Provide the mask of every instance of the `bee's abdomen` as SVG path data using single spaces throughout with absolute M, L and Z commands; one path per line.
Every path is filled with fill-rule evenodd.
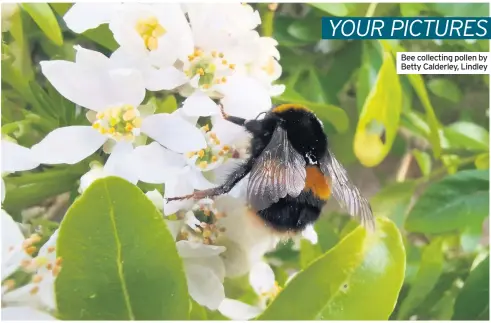
M 271 228 L 281 232 L 292 231 L 296 232 L 301 231 L 309 224 L 315 222 L 318 218 L 325 203 L 317 197 L 310 191 L 304 191 L 296 198 L 287 197 L 281 199 L 266 209 L 259 211 L 258 216 L 262 218 Z

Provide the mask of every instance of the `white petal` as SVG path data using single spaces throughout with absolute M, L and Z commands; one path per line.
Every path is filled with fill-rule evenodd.
M 216 103 L 209 97 L 201 91 L 195 91 L 192 95 L 183 102 L 183 106 L 182 108 L 185 113 L 190 116 L 207 116 L 214 115 L 219 113 L 219 109 Z
M 302 232 L 302 237 L 308 240 L 313 244 L 317 244 L 318 240 L 318 236 L 316 231 L 315 230 L 313 225 L 308 225 Z
M 40 142 L 32 147 L 31 149 L 36 159 L 45 164 L 74 164 L 93 154 L 96 150 L 100 148 L 108 138 L 89 126 L 69 126 L 55 129 L 51 132 Z
M 278 96 L 282 94 L 285 91 L 286 87 L 285 85 L 281 84 L 273 84 L 275 85 L 271 85 L 269 92 L 270 95 L 274 97 L 274 96 Z
M 172 90 L 183 84 L 187 82 L 187 78 L 185 74 L 174 67 L 170 66 L 165 68 L 159 69 L 152 68 L 150 67 L 143 70 L 143 75 L 145 83 L 146 88 L 151 91 Z
M 136 184 L 138 180 L 137 170 L 135 168 L 135 164 L 132 159 L 133 147 L 131 143 L 127 142 L 118 142 L 114 148 L 105 165 L 104 166 L 104 172 L 108 174 L 108 176 L 118 176 L 125 179 L 131 183 Z
M 165 184 L 165 189 L 164 198 L 167 198 L 183 196 L 193 193 L 194 189 L 192 183 L 183 176 L 176 176 L 169 180 Z M 183 210 L 189 208 L 193 205 L 193 201 L 189 199 L 183 199 L 185 200 L 169 201 L 171 202 L 166 201 L 164 205 L 164 214 L 169 215 L 173 214 L 180 210 Z M 182 174 L 182 172 L 179 173 Z
M 2 172 L 11 172 L 29 170 L 35 168 L 39 166 L 39 162 L 35 160 L 35 159 L 31 150 L 27 148 L 6 140 L 2 140 L 1 143 L 1 164 Z
M 86 49 L 80 46 L 81 45 L 77 45 L 73 47 L 76 51 L 75 62 L 83 66 L 91 66 L 92 68 L 96 68 L 104 70 L 110 69 L 111 65 L 110 59 L 103 54 L 97 51 Z
M 89 29 L 95 28 L 104 23 L 108 23 L 119 5 L 111 3 L 76 3 L 71 7 L 63 17 L 68 28 L 69 28 L 76 33 L 82 33 Z
M 1 316 L 2 320 L 7 321 L 19 320 L 22 321 L 42 321 L 57 320 L 57 319 L 48 314 L 32 308 L 24 306 L 24 307 L 18 306 L 20 307 L 7 307 L 1 309 Z
M 142 74 L 136 70 L 126 69 L 118 69 L 107 71 L 99 70 L 92 65 L 88 65 L 58 60 L 40 62 L 42 72 L 59 93 L 71 101 L 77 104 L 92 110 L 99 111 L 108 107 L 126 104 L 139 105 L 143 99 L 145 92 Z
M 237 300 L 225 298 L 219 306 L 218 311 L 223 315 L 227 317 L 232 320 L 243 320 L 241 321 L 249 320 L 259 315 L 262 311 L 259 307 L 252 306 Z
M 179 220 L 164 220 L 167 226 L 167 227 L 171 234 L 175 241 L 177 236 L 181 230 L 183 226 L 183 221 Z
M 224 264 L 221 257 L 219 256 L 210 256 L 208 257 L 204 257 L 186 258 L 185 261 L 188 264 L 190 264 L 202 266 L 211 269 L 218 279 L 223 283 L 225 276 L 226 272 Z
M 84 174 L 80 179 L 80 184 L 78 190 L 81 195 L 95 180 L 106 177 L 109 175 L 104 171 L 104 169 L 102 165 L 97 165 L 92 167 L 91 166 L 91 170 Z
M 150 137 L 169 149 L 179 153 L 182 153 L 190 151 L 196 151 L 207 147 L 205 138 L 200 130 L 185 120 L 176 115 L 164 114 L 151 115 L 143 120 L 141 130 Z
M 168 180 L 178 172 L 185 164 L 185 160 L 183 156 L 163 147 L 158 142 L 152 142 L 150 145 L 135 147 L 134 155 L 134 159 L 136 171 L 137 171 L 139 180 L 144 182 L 157 184 L 166 182 Z
M 2 254 L 5 255 L 10 247 L 18 246 L 21 245 L 24 240 L 24 236 L 21 231 L 18 223 L 14 221 L 8 213 L 2 209 L 1 212 L 2 220 L 1 218 L 2 236 Z
M 262 84 L 253 78 L 239 75 L 233 75 L 224 85 L 217 86 L 224 97 L 221 101 L 224 107 L 225 112 L 231 115 L 248 119 L 256 118 L 259 113 L 270 109 L 272 105 L 271 99 L 267 90 Z
M 273 271 L 269 265 L 264 262 L 259 262 L 254 265 L 251 269 L 249 276 L 249 281 L 253 289 L 255 290 L 256 294 L 260 295 L 271 290 L 274 286 L 275 280 L 275 276 Z
M 179 254 L 182 258 L 205 257 L 216 256 L 225 251 L 227 249 L 222 246 L 206 245 L 201 243 L 188 241 L 186 240 L 182 240 L 175 243 Z
M 217 136 L 222 144 L 231 144 L 240 139 L 244 137 L 250 138 L 247 132 L 244 127 L 239 126 L 231 122 L 226 120 L 221 116 L 213 117 L 212 122 L 213 126 L 212 130 Z
M 59 231 L 59 229 L 56 229 L 50 237 L 40 249 L 38 255 L 41 256 L 48 258 L 50 260 L 56 260 L 56 253 L 51 252 L 47 251 L 52 247 L 56 247 Z
M 199 118 L 198 116 L 189 116 L 185 113 L 184 113 L 182 108 L 179 108 L 170 114 L 173 115 L 178 116 L 187 121 L 195 127 Z
M 156 189 L 154 189 L 154 190 L 146 192 L 145 194 L 151 201 L 159 211 L 163 211 L 164 203 L 164 199 L 161 193 Z
M 192 169 L 190 172 L 191 181 L 194 188 L 198 190 L 202 190 L 211 188 L 215 186 L 217 186 L 216 185 L 207 180 L 204 176 L 202 172 L 198 171 L 199 170 Z
M 211 269 L 202 266 L 189 264 L 185 264 L 185 269 L 188 285 L 188 289 L 189 293 L 194 300 L 200 304 L 207 307 L 212 310 L 216 310 L 225 297 L 224 287 L 219 278 L 215 275 Z
M 244 275 L 249 271 L 250 267 L 248 259 L 248 255 L 245 249 L 237 243 L 226 238 L 219 238 L 216 243 L 217 244 L 225 247 L 226 249 L 220 256 L 222 259 L 225 267 L 226 273 L 226 277 L 238 277 Z

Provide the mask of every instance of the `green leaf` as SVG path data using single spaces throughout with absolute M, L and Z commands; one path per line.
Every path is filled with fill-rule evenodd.
M 323 11 L 335 16 L 345 16 L 349 13 L 349 9 L 348 4 L 338 3 L 311 3 L 308 5 L 310 5 Z
M 454 103 L 459 103 L 462 99 L 462 92 L 456 84 L 450 80 L 445 78 L 433 78 L 428 83 L 428 89 L 432 92 L 437 96 L 441 97 L 450 101 Z
M 414 149 L 412 153 L 417 162 L 423 176 L 427 176 L 431 173 L 432 163 L 431 156 L 427 153 L 423 151 L 417 150 L 419 149 Z
M 461 291 L 457 297 L 454 306 L 454 312 L 452 320 L 489 320 L 489 255 L 486 259 L 479 263 L 477 267 L 473 269 L 467 279 Z
M 322 250 L 319 244 L 313 244 L 309 241 L 305 239 L 301 239 L 300 242 L 300 264 L 302 269 L 306 268 L 314 261 L 320 256 L 322 255 Z
M 470 122 L 463 121 L 459 121 L 452 124 L 445 128 L 444 131 L 445 137 L 449 140 L 450 147 L 455 148 L 462 148 L 474 150 L 489 151 L 489 132 L 484 128 L 474 123 Z
M 464 17 L 489 17 L 489 4 L 485 3 L 428 3 L 427 6 L 431 9 L 437 12 L 443 16 Z
M 435 157 L 439 157 L 441 153 L 441 147 L 439 134 L 439 130 L 440 126 L 432 105 L 431 104 L 424 82 L 421 75 L 415 74 L 408 74 L 407 76 L 414 89 L 420 100 L 426 112 L 426 121 L 430 128 L 429 140 L 432 145 L 433 152 Z
M 155 113 L 170 113 L 174 112 L 177 108 L 178 106 L 177 101 L 174 95 L 167 95 L 164 100 L 158 101 L 158 105 L 157 109 Z
M 297 88 L 300 95 L 309 101 L 317 103 L 324 104 L 328 101 L 324 93 L 324 90 L 322 85 L 318 74 L 314 66 L 311 66 L 305 70 L 304 73 L 301 73 L 302 77 L 300 79 L 297 83 Z
M 377 230 L 370 235 L 361 225 L 351 233 L 336 246 L 315 261 L 307 268 L 299 273 L 288 283 L 284 289 L 257 320 L 387 320 L 394 307 L 403 281 L 405 266 L 405 254 L 401 236 L 395 225 L 390 220 L 378 218 L 377 223 Z
M 63 43 L 63 39 L 61 31 L 55 16 L 49 4 L 45 3 L 24 3 L 20 5 L 31 17 L 39 27 L 50 40 L 57 45 L 61 46 Z
M 305 19 L 300 20 L 296 20 L 290 25 L 289 25 L 287 30 L 290 35 L 303 41 L 310 42 L 318 42 L 321 38 L 321 19 L 313 17 L 305 17 Z
M 416 188 L 416 181 L 406 181 L 398 183 L 398 182 L 390 184 L 381 189 L 376 195 L 371 198 L 370 202 L 374 215 L 378 217 L 386 217 L 395 222 L 398 227 L 402 228 L 404 223 L 409 204 Z
M 377 42 L 366 41 L 361 44 L 363 44 L 362 57 L 362 64 L 359 70 L 358 75 L 356 86 L 357 92 L 356 96 L 357 100 L 357 107 L 359 112 L 361 112 L 370 91 L 375 85 L 379 71 L 382 65 L 382 57 L 379 46 Z
M 313 102 L 306 100 L 299 94 L 294 91 L 288 89 L 280 96 L 272 98 L 277 102 L 289 103 L 293 102 L 304 105 L 314 111 L 319 118 L 323 121 L 327 121 L 333 125 L 337 131 L 341 133 L 347 130 L 349 126 L 349 120 L 346 112 L 342 109 L 336 106 L 328 104 L 324 104 Z
M 197 320 L 207 320 L 207 313 L 206 308 L 205 308 L 192 299 L 191 300 L 191 309 L 189 319 L 194 321 Z
M 293 47 L 303 46 L 309 44 L 310 42 L 302 40 L 292 36 L 288 31 L 290 25 L 296 22 L 296 19 L 288 17 L 280 16 L 276 16 L 274 20 L 274 25 L 273 38 L 278 42 L 280 46 Z
M 67 320 L 183 320 L 189 317 L 189 301 L 186 282 L 182 264 L 177 252 L 174 241 L 160 213 L 146 196 L 135 186 L 118 177 L 107 177 L 94 182 L 77 201 L 72 204 L 61 224 L 57 244 L 57 255 L 63 258 L 63 267 L 56 281 L 56 297 L 60 319 Z
M 382 66 L 379 72 L 375 85 L 370 92 L 366 100 L 362 109 L 355 134 L 354 145 L 355 154 L 362 164 L 367 167 L 372 167 L 378 165 L 387 155 L 391 148 L 397 133 L 402 106 L 402 102 L 401 87 L 392 56 L 387 51 L 384 55 Z
M 107 24 L 103 24 L 96 28 L 85 31 L 82 35 L 87 38 L 110 50 L 111 51 L 115 51 L 119 47 L 118 43 L 114 40 L 113 34 L 110 30 Z
M 401 305 L 398 313 L 397 320 L 407 320 L 418 306 L 430 292 L 438 281 L 443 269 L 443 264 L 442 239 L 437 238 L 431 242 L 428 246 L 425 247 L 422 256 L 421 263 L 414 282 L 410 288 L 408 295 L 404 299 Z
M 415 204 L 409 214 L 405 224 L 406 229 L 410 231 L 431 234 L 443 233 L 449 231 L 458 230 L 464 228 L 468 224 L 482 221 L 489 213 L 489 170 L 465 170 L 446 177 L 438 182 L 434 183 L 428 187 Z

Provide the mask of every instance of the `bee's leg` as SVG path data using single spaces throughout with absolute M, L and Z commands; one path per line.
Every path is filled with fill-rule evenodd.
M 220 104 L 220 109 L 222 116 L 224 119 L 240 126 L 244 126 L 246 122 L 246 119 L 238 117 L 227 115 L 224 111 L 223 105 Z
M 216 196 L 228 193 L 233 187 L 249 173 L 252 168 L 253 164 L 253 158 L 251 157 L 247 162 L 241 165 L 232 173 L 228 176 L 224 184 L 214 188 L 198 191 L 191 194 L 185 196 L 168 198 L 165 200 L 170 201 L 188 199 L 192 198 L 197 200 L 205 198 L 210 197 Z

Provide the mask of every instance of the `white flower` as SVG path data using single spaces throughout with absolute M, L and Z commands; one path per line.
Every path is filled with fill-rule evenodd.
M 225 268 L 219 255 L 225 251 L 225 247 L 208 245 L 200 243 L 181 240 L 176 243 L 179 255 L 183 259 L 188 285 L 189 292 L 192 298 L 200 304 L 205 306 L 213 310 L 216 310 L 225 297 L 223 282 L 225 275 Z
M 2 139 L 1 142 L 1 170 L 2 174 L 1 187 L 1 200 L 3 204 L 5 196 L 5 184 L 2 177 L 6 174 L 15 172 L 20 171 L 30 170 L 38 167 L 40 163 L 38 162 L 30 149 L 21 146 L 8 140 Z
M 31 258 L 30 254 L 36 250 L 33 244 L 39 242 L 41 238 L 36 233 L 25 240 L 18 225 L 6 212 L 2 210 L 2 304 L 8 306 L 2 309 L 2 314 L 6 313 L 13 318 L 22 319 L 19 308 L 23 308 L 27 307 L 31 308 L 29 312 L 34 318 L 38 315 L 42 318 L 48 314 L 40 314 L 36 309 L 43 309 L 47 311 L 54 311 L 56 307 L 54 292 L 54 281 L 61 268 L 61 259 L 56 258 L 55 248 L 57 236 L 57 230 L 41 248 L 36 258 Z M 32 273 L 31 282 L 18 288 L 15 281 L 9 278 L 11 274 L 19 269 L 21 269 L 28 273 Z
M 281 290 L 278 284 L 275 280 L 274 272 L 268 264 L 264 262 L 257 262 L 251 269 L 249 276 L 249 282 L 258 297 L 259 301 L 257 305 L 253 306 L 233 299 L 226 299 L 219 305 L 219 311 L 225 316 L 233 320 L 248 320 L 253 318 L 260 314 L 266 307 L 268 302 L 275 298 Z
M 109 176 L 109 174 L 105 171 L 103 166 L 97 162 L 95 162 L 90 165 L 91 169 L 80 178 L 80 182 L 78 190 L 78 191 L 81 195 L 95 180 Z
M 106 143 L 105 147 L 112 146 L 111 154 L 103 169 L 109 174 L 122 177 L 134 183 L 138 180 L 137 169 L 145 168 L 146 164 L 138 164 L 139 159 L 133 158 L 133 145 L 140 134 L 145 134 L 170 149 L 180 152 L 204 148 L 206 143 L 200 131 L 176 114 L 159 114 L 146 116 L 138 109 L 145 95 L 145 90 L 141 74 L 135 70 L 123 68 L 115 68 L 107 57 L 97 52 L 83 49 L 78 46 L 77 51 L 76 62 L 60 61 L 46 61 L 41 63 L 43 73 L 57 90 L 64 96 L 73 102 L 95 112 L 87 114 L 93 126 L 70 126 L 56 129 L 50 133 L 38 144 L 31 148 L 41 163 L 52 164 L 74 164 L 89 156 Z
M 135 4 L 127 3 L 118 5 L 107 5 L 102 7 L 98 4 L 75 4 L 67 13 L 64 18 L 68 27 L 77 32 L 81 32 L 104 23 L 109 23 L 109 27 L 113 34 L 115 39 L 121 47 L 113 53 L 111 58 L 122 66 L 138 68 L 142 73 L 146 88 L 153 91 L 173 89 L 187 81 L 183 73 L 174 67 L 176 60 L 186 58 L 193 50 L 193 45 L 190 27 L 179 4 Z M 97 16 L 87 20 L 87 15 L 92 15 L 89 11 L 95 12 Z

